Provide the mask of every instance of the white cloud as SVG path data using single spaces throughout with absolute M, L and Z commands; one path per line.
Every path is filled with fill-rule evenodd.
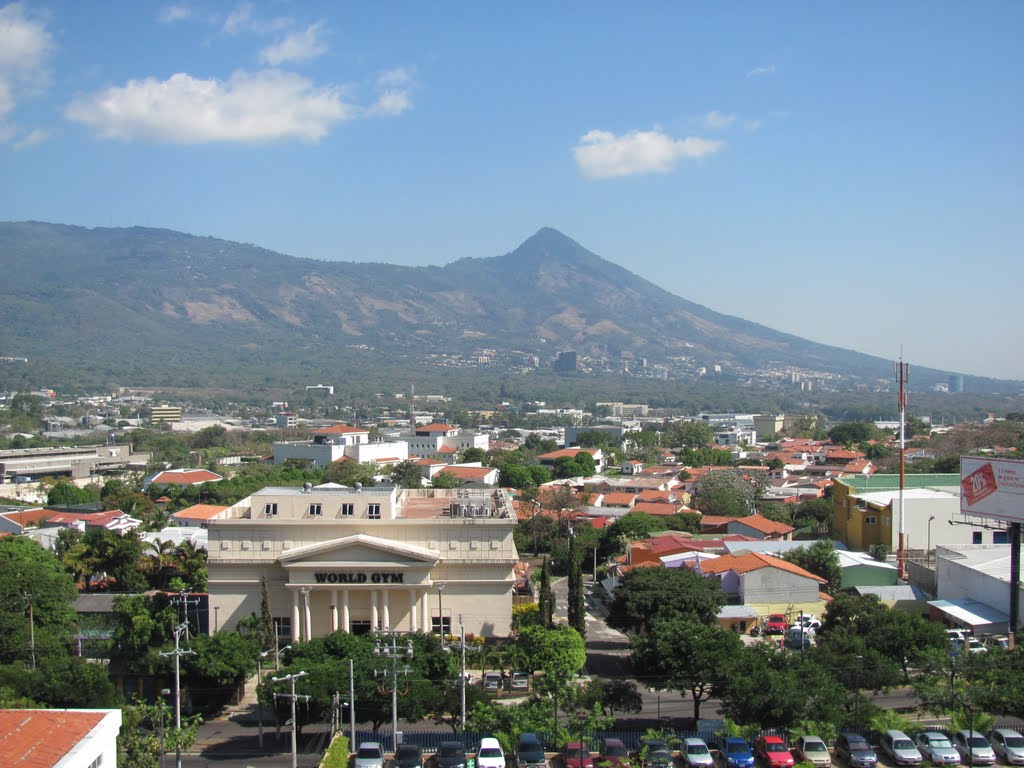
M 22 138 L 13 144 L 13 148 L 17 151 L 31 147 L 41 143 L 49 137 L 49 133 L 40 129 L 33 129 Z
M 48 83 L 49 76 L 47 64 L 54 45 L 43 21 L 28 15 L 22 2 L 15 2 L 0 8 L 0 141 L 9 141 L 17 135 L 18 129 L 9 119 L 16 107 L 19 96 L 39 90 Z
M 228 35 L 238 35 L 242 30 L 250 27 L 252 23 L 252 4 L 249 2 L 243 2 L 232 11 L 227 17 L 222 27 L 222 32 Z
M 409 85 L 412 81 L 412 73 L 404 67 L 399 67 L 383 73 L 377 78 L 377 87 L 384 89 Z
M 295 139 L 314 142 L 325 136 L 332 124 L 354 117 L 359 110 L 343 101 L 341 89 L 336 86 L 319 87 L 300 75 L 267 68 L 256 73 L 236 72 L 227 80 L 196 78 L 184 73 L 178 73 L 165 80 L 133 80 L 97 93 L 76 96 L 64 111 L 68 118 L 88 126 L 101 138 L 183 144 L 222 142 L 254 143 Z
M 327 52 L 328 48 L 321 36 L 325 29 L 325 22 L 321 20 L 309 26 L 303 31 L 291 31 L 284 38 L 265 48 L 260 53 L 261 61 L 272 66 L 277 66 L 286 62 L 313 59 Z
M 769 65 L 759 66 L 749 70 L 746 74 L 747 79 L 764 76 L 774 75 L 776 70 L 774 63 Z
M 668 173 L 674 170 L 680 160 L 700 158 L 718 151 L 725 143 L 721 141 L 695 137 L 674 139 L 656 127 L 650 131 L 631 131 L 619 137 L 608 131 L 593 130 L 582 136 L 572 151 L 578 167 L 585 176 L 592 178 L 606 178 L 653 173 Z
M 385 72 L 378 76 L 376 83 L 378 98 L 366 111 L 368 115 L 380 115 L 391 116 L 398 115 L 412 108 L 411 92 L 413 84 L 413 75 L 408 69 L 400 67 Z
M 704 122 L 709 128 L 717 130 L 723 130 L 729 128 L 734 122 L 736 118 L 734 114 L 726 114 L 716 111 L 710 111 L 704 118 Z
M 192 9 L 185 5 L 170 5 L 162 9 L 158 18 L 161 23 L 169 24 L 189 19 L 192 15 Z

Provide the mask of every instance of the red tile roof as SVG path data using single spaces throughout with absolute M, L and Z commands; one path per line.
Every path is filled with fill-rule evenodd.
M 713 560 L 701 562 L 700 567 L 701 571 L 707 574 L 718 574 L 728 571 L 732 571 L 741 574 L 768 567 L 775 568 L 825 584 L 825 580 L 783 559 L 756 552 L 744 552 L 740 554 L 731 554 L 723 555 Z
M 639 502 L 630 509 L 630 512 L 639 512 L 654 516 L 669 516 L 683 512 L 691 511 L 685 505 L 657 502 Z
M 442 423 L 434 423 L 423 426 L 416 426 L 416 432 L 447 432 L 458 428 L 457 427 Z
M 168 470 L 158 473 L 151 481 L 152 484 L 163 485 L 171 484 L 178 485 L 191 485 L 200 483 L 218 481 L 222 479 L 222 476 L 204 469 L 176 469 L 172 470 Z
M 224 506 L 203 504 L 196 504 L 172 514 L 171 517 L 176 519 L 197 520 L 209 520 L 228 507 Z
M 777 522 L 764 517 L 758 514 L 750 515 L 749 516 L 737 519 L 737 522 L 766 534 L 780 534 L 784 535 L 790 533 L 795 530 L 792 526 Z
M 544 460 L 553 460 L 564 457 L 575 458 L 580 452 L 589 452 L 592 456 L 596 455 L 599 449 L 567 448 L 539 455 L 537 459 Z
M 488 467 L 468 467 L 448 466 L 438 474 L 448 473 L 462 480 L 482 480 L 492 473 L 497 473 L 496 469 Z
M 42 508 L 37 509 L 23 510 L 2 513 L 1 516 L 19 525 L 23 528 L 46 520 L 58 513 L 56 511 Z
M 602 506 L 614 506 L 627 507 L 631 506 L 636 498 L 635 494 L 628 492 L 610 492 L 603 495 Z
M 316 435 L 345 434 L 368 434 L 369 430 L 365 428 L 355 427 L 347 425 L 334 425 L 326 427 L 318 428 L 312 433 Z
M 51 768 L 59 762 L 103 720 L 105 713 L 61 710 L 0 710 L 0 764 L 6 768 Z

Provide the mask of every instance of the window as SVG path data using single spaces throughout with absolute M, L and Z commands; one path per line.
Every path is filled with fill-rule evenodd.
M 369 504 L 367 508 L 368 516 L 369 519 L 381 519 L 381 509 L 380 504 Z
M 276 516 L 278 512 L 278 507 L 277 503 L 267 503 L 264 507 L 264 515 L 269 517 L 270 516 Z
M 980 531 L 976 531 L 972 533 L 972 544 L 979 545 L 983 543 L 982 539 L 984 534 Z
M 292 637 L 291 617 L 285 616 L 283 617 L 273 617 L 273 619 L 275 630 L 279 639 L 286 638 L 291 639 Z
M 309 516 L 322 516 L 322 505 L 318 503 L 309 504 L 308 511 Z
M 1010 543 L 1009 540 L 1008 531 L 994 531 L 993 534 L 993 544 L 1006 544 Z
M 446 637 L 451 634 L 451 617 L 449 616 L 443 617 L 443 624 L 441 618 L 433 615 L 432 620 L 432 633 L 437 634 L 443 633 Z
M 875 524 L 876 522 L 876 517 L 872 515 L 873 516 L 866 516 L 864 522 L 865 520 L 865 524 Z
M 350 517 L 354 515 L 354 504 L 350 503 L 343 503 L 341 506 L 341 516 L 345 516 Z

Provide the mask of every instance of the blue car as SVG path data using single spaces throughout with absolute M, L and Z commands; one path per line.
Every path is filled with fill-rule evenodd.
M 727 737 L 722 740 L 721 751 L 726 759 L 727 768 L 752 768 L 754 765 L 754 757 L 750 746 L 744 739 L 737 737 Z

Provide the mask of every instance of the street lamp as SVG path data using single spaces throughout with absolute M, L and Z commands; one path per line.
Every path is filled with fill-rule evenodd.
M 534 512 L 531 521 L 531 526 L 533 530 L 533 553 L 534 557 L 538 557 L 538 536 L 536 520 L 541 510 L 541 503 L 537 500 L 533 500 L 532 503 L 534 506 Z
M 257 687 L 262 681 L 262 660 L 269 656 L 270 654 L 274 654 L 275 660 L 275 671 L 279 671 L 280 667 L 280 653 L 284 650 L 288 650 L 292 647 L 289 645 L 282 648 L 275 648 L 260 652 L 257 658 L 258 672 L 258 678 Z M 263 732 L 262 702 L 259 697 L 257 688 L 258 728 L 258 743 L 260 748 L 263 748 Z
M 926 563 L 931 564 L 931 526 L 935 518 L 934 514 L 928 517 L 927 540 Z
M 166 701 L 165 697 L 171 694 L 170 689 L 165 688 L 160 690 L 160 703 L 159 707 L 160 713 L 160 756 L 159 760 L 160 768 L 163 768 L 165 751 L 165 715 Z

